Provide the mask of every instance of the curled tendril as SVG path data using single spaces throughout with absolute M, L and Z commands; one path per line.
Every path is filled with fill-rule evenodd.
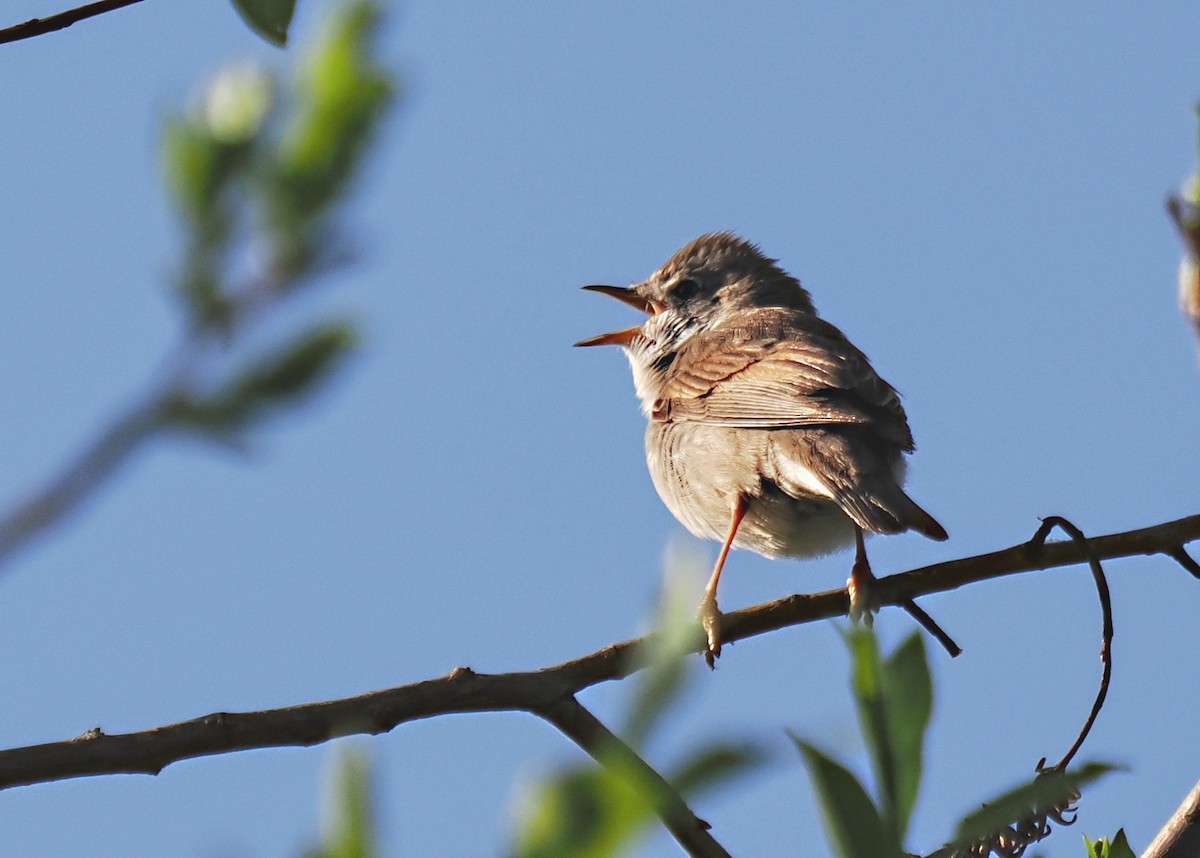
M 1021 858 L 1029 846 L 1046 838 L 1052 831 L 1051 821 L 1063 827 L 1073 825 L 1077 818 L 1077 804 L 1081 794 L 1075 790 L 1054 805 L 1036 807 L 1026 816 L 976 841 L 961 847 L 950 854 L 947 858 L 986 858 L 993 855 L 1003 858 Z
M 1059 516 L 1046 517 L 1028 544 L 1031 550 L 1040 551 L 1053 528 L 1059 527 L 1079 546 L 1092 572 L 1101 606 L 1103 627 L 1101 648 L 1102 674 L 1098 692 L 1090 712 L 1076 740 L 1061 760 L 1048 767 L 1044 757 L 1035 767 L 1040 776 L 1063 773 L 1087 737 L 1105 701 L 1112 674 L 1111 646 L 1113 635 L 1113 623 L 1110 591 L 1100 562 L 1084 534 L 1071 522 Z M 1077 818 L 1077 804 L 1082 795 L 1076 788 L 1055 804 L 1037 806 L 1016 821 L 947 854 L 945 858 L 987 858 L 994 855 L 1004 858 L 1021 858 L 1029 846 L 1049 836 L 1052 830 L 1051 822 L 1064 827 L 1074 824 Z M 1189 555 L 1179 556 L 1180 549 L 1167 552 L 1190 571 L 1200 568 Z
M 1088 716 L 1076 740 L 1060 761 L 1047 769 L 1044 759 L 1037 766 L 1038 772 L 1051 771 L 1064 771 L 1083 744 L 1103 706 L 1110 685 L 1112 673 L 1112 643 L 1114 629 L 1110 590 L 1101 564 L 1084 534 L 1071 522 L 1060 516 L 1048 516 L 1030 541 L 1031 546 L 1042 547 L 1051 530 L 1058 526 L 1080 547 L 1092 573 L 1102 613 L 1102 638 L 1100 654 L 1102 673 L 1098 691 Z

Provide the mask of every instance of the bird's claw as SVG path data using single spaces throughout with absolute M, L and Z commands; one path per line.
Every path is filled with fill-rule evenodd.
M 707 593 L 700 604 L 699 613 L 700 622 L 706 636 L 705 661 L 710 669 L 715 669 L 715 661 L 721 654 L 721 632 L 722 614 L 713 595 Z
M 878 610 L 877 594 L 873 585 L 876 579 L 865 559 L 856 560 L 847 583 L 847 588 L 850 606 L 849 615 L 852 620 L 860 620 L 868 626 L 872 625 L 874 612 Z

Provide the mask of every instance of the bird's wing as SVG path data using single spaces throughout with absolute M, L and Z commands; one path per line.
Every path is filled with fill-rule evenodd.
M 844 424 L 870 424 L 873 429 L 905 449 L 911 449 L 912 438 L 898 393 L 874 371 L 866 357 L 833 326 L 812 315 L 781 315 L 777 310 L 769 314 L 759 311 L 743 321 L 693 338 L 676 357 L 654 411 L 654 418 L 666 422 L 691 421 L 735 427 L 774 429 Z

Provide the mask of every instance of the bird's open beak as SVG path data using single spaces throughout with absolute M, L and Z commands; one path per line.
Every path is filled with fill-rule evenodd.
M 588 285 L 581 288 L 585 290 L 599 292 L 615 298 L 648 314 L 652 314 L 656 311 L 649 301 L 639 295 L 630 288 L 607 285 Z M 627 346 L 641 331 L 641 325 L 636 325 L 628 328 L 603 334 L 577 342 L 574 346 L 618 345 Z
M 630 287 L 621 287 L 609 285 L 588 285 L 581 288 L 585 290 L 599 292 L 615 298 L 648 314 L 652 314 L 654 309 L 649 301 L 641 296 Z

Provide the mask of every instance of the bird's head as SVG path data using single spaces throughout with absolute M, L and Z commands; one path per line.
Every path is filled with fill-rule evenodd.
M 797 280 L 785 272 L 753 244 L 729 232 L 705 234 L 683 247 L 647 279 L 631 286 L 591 285 L 582 288 L 609 295 L 648 314 L 649 318 L 636 325 L 580 341 L 577 346 L 620 344 L 633 352 L 674 353 L 694 334 L 715 328 L 740 311 L 762 307 L 782 307 L 814 312 L 810 297 Z

